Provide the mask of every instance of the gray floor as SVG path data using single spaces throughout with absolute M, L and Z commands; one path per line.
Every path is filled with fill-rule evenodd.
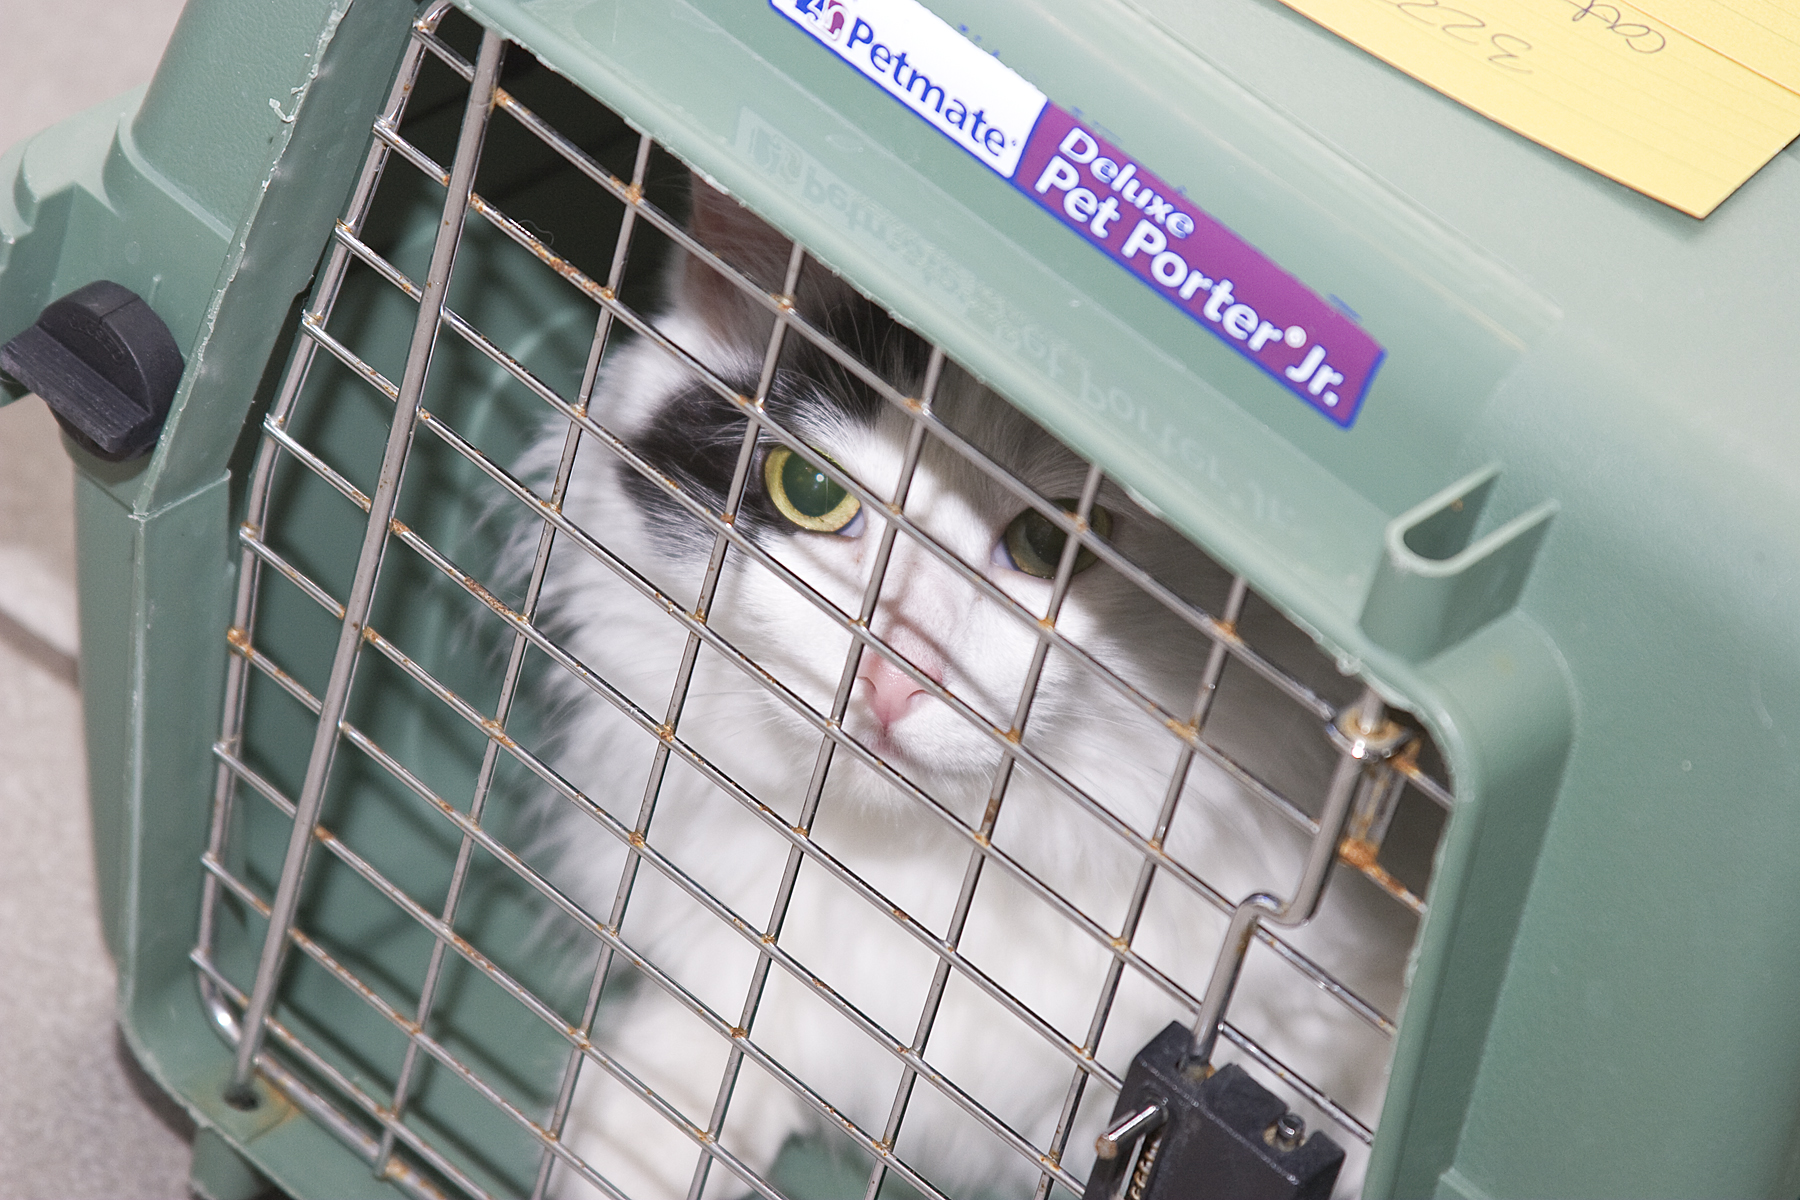
M 189 1126 L 136 1070 L 113 1027 L 114 971 L 101 943 L 89 846 L 77 673 L 71 468 L 43 404 L 32 399 L 0 409 L 0 848 L 0 1158 L 0 1198 L 172 1200 L 186 1196 Z M 175 0 L 0 0 L 0 149 L 149 77 L 181 5 Z

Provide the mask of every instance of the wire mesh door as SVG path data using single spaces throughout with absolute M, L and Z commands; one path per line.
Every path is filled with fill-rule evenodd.
M 249 1105 L 259 1079 L 334 1131 L 377 1172 L 417 1195 L 1081 1194 L 1093 1145 L 1138 1045 L 1170 1019 L 1194 1025 L 1196 1054 L 1240 1061 L 1357 1153 L 1371 1141 L 1405 960 L 1448 797 L 1430 744 L 1253 594 L 1135 503 L 1124 480 L 1081 458 L 675 162 L 651 137 L 440 3 L 424 9 L 296 337 L 247 487 L 230 671 L 196 964 Z M 922 595 L 959 596 L 954 633 L 933 632 Z

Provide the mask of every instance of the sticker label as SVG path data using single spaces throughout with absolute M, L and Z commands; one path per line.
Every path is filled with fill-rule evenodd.
M 773 6 L 862 74 L 999 174 L 1011 179 L 1029 135 L 1047 101 L 1044 94 L 913 0 L 770 0 Z
M 1346 429 L 1353 423 L 1384 355 L 1381 346 L 1353 320 L 1151 172 L 914 0 L 769 0 L 772 7 L 901 102 L 1305 403 Z
M 1178 308 L 1336 424 L 1350 426 L 1384 355 L 1381 347 L 1358 325 L 1238 236 L 1058 106 L 1049 105 L 1033 134 L 1014 180 L 1015 185 Z

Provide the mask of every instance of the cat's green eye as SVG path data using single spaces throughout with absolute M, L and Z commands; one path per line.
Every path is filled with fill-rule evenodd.
M 1067 534 L 1050 519 L 1034 509 L 1027 509 L 1014 518 L 1003 533 L 1002 544 L 1011 564 L 1019 571 L 1040 578 L 1054 578 L 1067 541 Z M 1096 505 L 1090 512 L 1090 528 L 1101 538 L 1110 537 L 1113 520 L 1109 511 Z M 1098 558 L 1085 546 L 1078 549 L 1073 571 L 1080 572 L 1095 564 Z M 1079 506 L 1074 498 L 1061 498 L 1052 502 L 1065 511 L 1073 514 Z
M 860 501 L 822 471 L 786 447 L 777 447 L 768 454 L 764 462 L 763 475 L 768 494 L 782 515 L 799 527 L 816 532 L 837 532 L 848 526 L 860 510 Z

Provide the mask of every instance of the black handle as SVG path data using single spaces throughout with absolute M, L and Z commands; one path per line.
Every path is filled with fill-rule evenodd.
M 117 283 L 102 280 L 86 285 L 46 307 L 34 325 L 0 348 L 0 368 L 43 398 L 70 439 L 104 460 L 119 462 L 144 455 L 156 444 L 184 370 L 183 358 L 168 327 L 137 294 Z

